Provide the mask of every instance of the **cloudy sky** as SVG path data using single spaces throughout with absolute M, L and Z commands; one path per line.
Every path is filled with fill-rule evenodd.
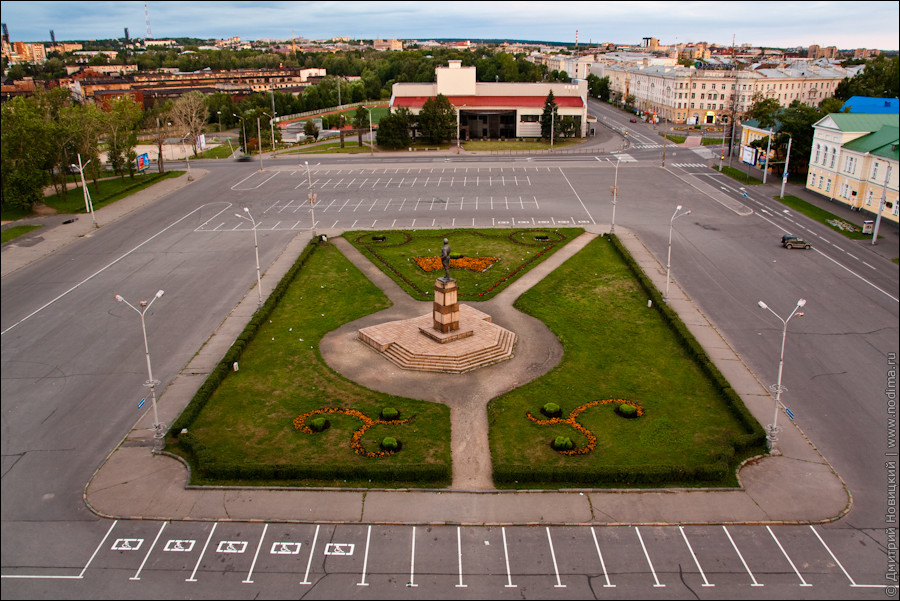
M 356 39 L 496 38 L 574 42 L 577 29 L 579 42 L 639 43 L 643 37 L 655 37 L 665 44 L 705 41 L 728 45 L 732 43 L 784 47 L 818 45 L 847 49 L 860 48 L 892 50 L 900 49 L 899 2 L 762 1 L 752 2 L 578 2 L 468 1 L 430 2 L 351 1 L 283 2 L 221 1 L 212 2 L 174 1 L 148 1 L 151 30 L 153 38 L 179 37 L 256 39 L 302 37 L 316 39 L 345 36 Z M 1 1 L 0 8 L 12 41 L 49 41 L 51 28 L 59 40 L 103 39 L 123 37 L 126 26 L 132 38 L 146 36 L 144 1 Z

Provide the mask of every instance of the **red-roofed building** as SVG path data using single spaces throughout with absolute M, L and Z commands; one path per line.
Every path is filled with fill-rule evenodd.
M 578 136 L 585 137 L 587 129 L 587 82 L 582 79 L 570 84 L 560 83 L 477 83 L 475 67 L 462 67 L 460 61 L 449 61 L 449 67 L 436 67 L 436 83 L 397 83 L 392 86 L 391 110 L 405 106 L 414 114 L 418 114 L 427 99 L 443 94 L 458 111 L 460 135 L 461 139 L 483 139 L 540 137 L 540 119 L 548 93 L 552 90 L 560 116 L 573 116 L 578 123 Z

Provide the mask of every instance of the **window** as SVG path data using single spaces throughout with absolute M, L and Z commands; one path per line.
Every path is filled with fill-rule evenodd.
M 830 168 L 834 168 L 835 164 L 836 156 L 835 150 L 833 147 L 831 150 L 831 155 Z
M 878 171 L 879 163 L 876 162 L 873 168 L 872 179 L 876 179 L 878 174 Z
M 825 190 L 826 192 L 830 192 L 831 190 L 831 185 L 832 181 L 829 177 L 826 181 L 826 185 Z
M 871 206 L 873 198 L 873 191 L 869 190 L 867 194 L 866 200 L 866 204 L 867 206 Z
M 820 145 L 816 143 L 815 157 L 813 161 L 814 163 L 818 163 L 819 162 L 820 152 Z M 877 170 L 877 165 L 876 168 Z

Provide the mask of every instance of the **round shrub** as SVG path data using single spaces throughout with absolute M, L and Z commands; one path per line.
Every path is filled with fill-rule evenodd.
M 616 413 L 623 417 L 628 418 L 634 418 L 638 417 L 637 408 L 632 405 L 624 403 L 616 405 Z
M 317 432 L 322 432 L 330 426 L 330 422 L 326 419 L 322 417 L 318 417 L 310 421 L 309 426 L 311 429 Z
M 380 414 L 382 419 L 387 420 L 396 420 L 399 416 L 400 412 L 396 409 L 392 407 L 386 407 L 381 410 Z
M 400 446 L 400 442 L 396 438 L 392 437 L 385 437 L 380 444 L 381 448 L 386 451 L 394 451 L 399 450 Z
M 557 436 L 553 441 L 551 445 L 553 449 L 560 451 L 573 449 L 574 445 L 570 438 L 565 436 Z
M 561 417 L 561 410 L 560 406 L 552 402 L 548 402 L 542 407 L 541 411 L 545 416 L 550 417 Z

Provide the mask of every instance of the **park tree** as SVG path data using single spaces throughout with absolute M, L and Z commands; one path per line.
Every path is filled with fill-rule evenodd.
M 17 97 L 2 104 L 0 122 L 0 137 L 3 141 L 0 145 L 0 201 L 3 205 L 27 211 L 43 198 L 43 188 L 48 180 L 48 172 L 46 168 L 51 154 L 51 128 L 37 102 L 33 98 Z
M 171 111 L 173 125 L 178 132 L 184 132 L 181 137 L 190 137 L 193 155 L 197 156 L 197 140 L 207 122 L 208 111 L 203 92 L 193 91 L 181 96 L 174 101 Z
M 845 101 L 853 96 L 860 96 L 886 98 L 897 98 L 900 94 L 900 57 L 896 56 L 888 58 L 883 54 L 880 55 L 866 62 L 864 70 L 855 76 L 841 81 L 836 88 L 834 97 Z
M 609 76 L 601 78 L 592 73 L 587 76 L 588 87 L 590 95 L 600 100 L 605 102 L 609 100 L 611 92 Z
M 417 117 L 418 128 L 426 142 L 430 144 L 437 144 L 451 140 L 456 134 L 456 111 L 447 97 L 439 93 L 436 97 L 427 99 Z
M 367 129 L 369 122 L 369 112 L 363 107 L 359 105 L 353 115 L 352 122 L 354 128 L 359 129 Z
M 383 117 L 379 121 L 379 126 L 376 137 L 377 146 L 384 148 L 393 149 L 407 148 L 411 143 L 410 130 L 414 121 L 413 116 L 406 107 L 402 107 Z
M 545 100 L 543 112 L 540 118 L 541 128 L 541 139 L 550 140 L 552 135 L 554 140 L 558 138 L 560 134 L 559 129 L 559 121 L 558 108 L 552 90 L 551 90 Z
M 777 115 L 781 110 L 781 104 L 776 98 L 764 98 L 760 92 L 756 92 L 752 98 L 752 103 L 747 113 L 748 118 L 757 120 L 760 128 L 768 129 L 774 126 L 777 120 Z
M 309 118 L 304 124 L 304 131 L 304 135 L 318 139 L 319 129 L 313 120 Z
M 135 148 L 137 144 L 136 130 L 143 117 L 143 113 L 139 105 L 130 97 L 125 96 L 112 100 L 104 118 L 107 144 L 107 160 L 115 173 L 123 177 L 126 171 L 133 177 L 135 152 Z

